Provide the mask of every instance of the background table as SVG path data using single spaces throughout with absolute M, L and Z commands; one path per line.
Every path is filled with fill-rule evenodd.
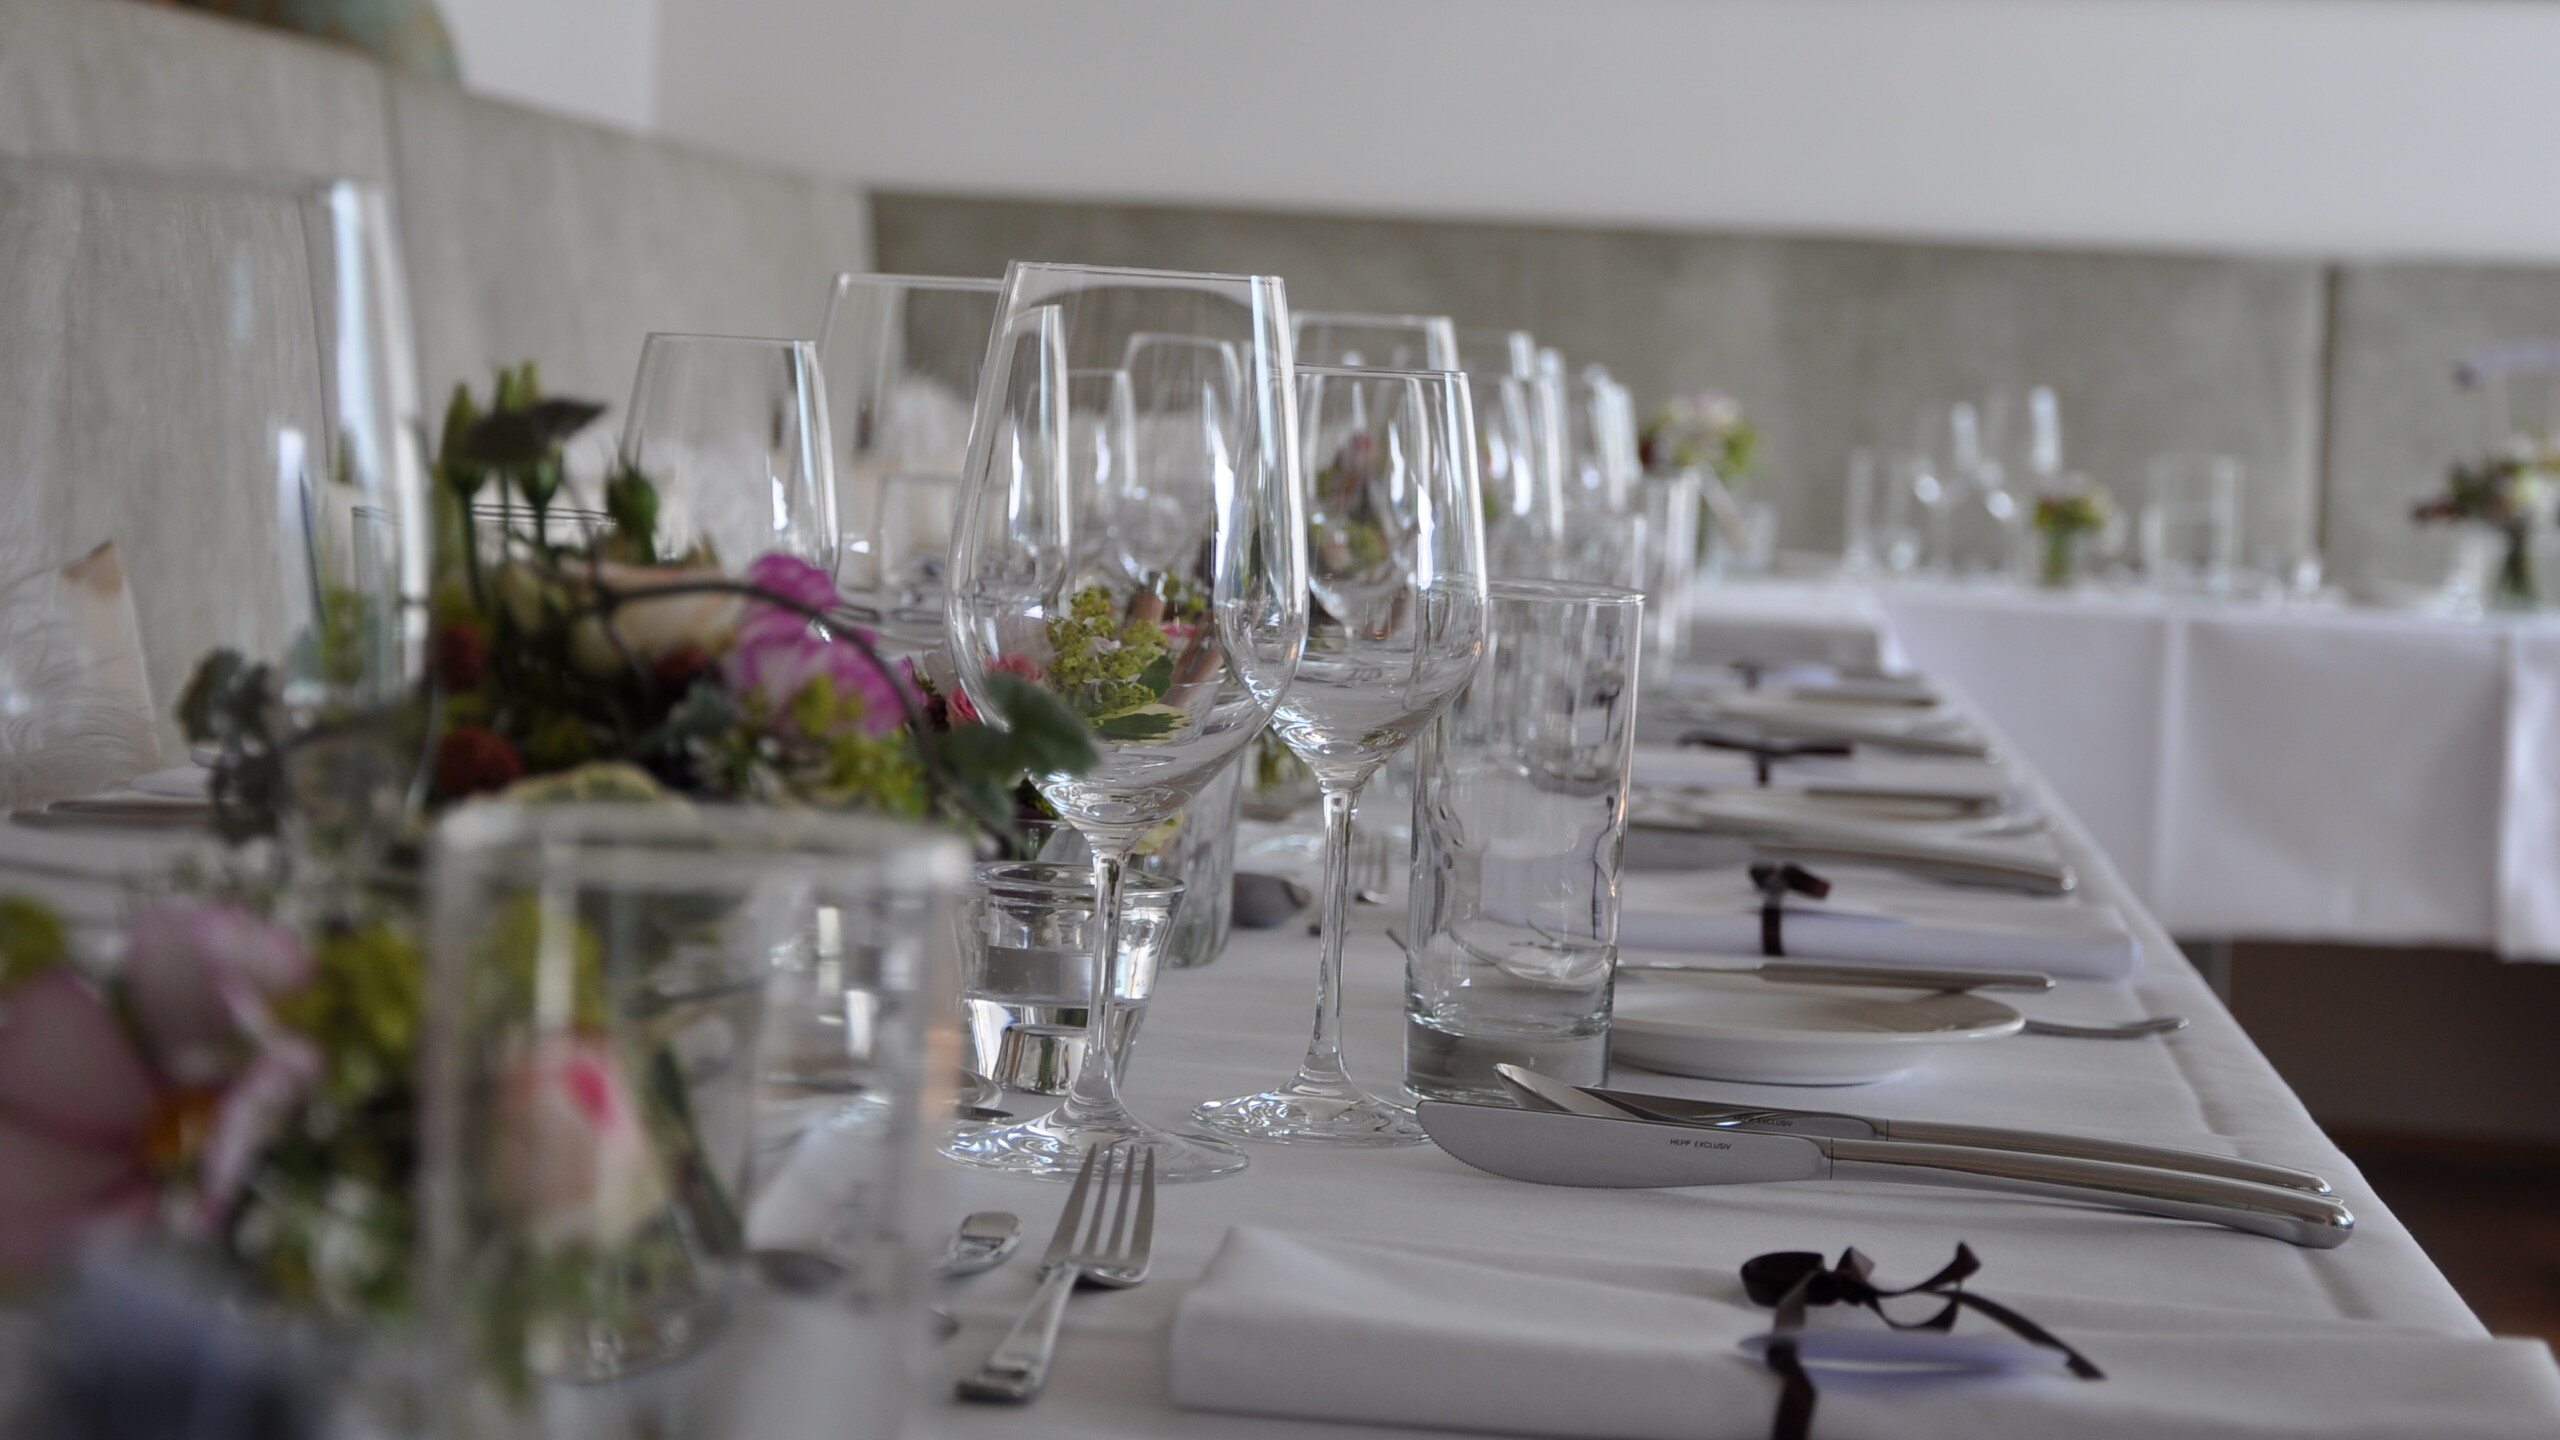
M 1785 638 L 1770 617 L 1792 615 L 1813 640 L 1791 653 L 1857 652 L 1848 636 L 1873 626 L 1872 652 L 1947 678 L 1970 694 L 2077 814 L 2141 899 L 2178 936 L 2462 947 L 2523 959 L 2560 959 L 2560 622 L 2542 619 L 2466 621 L 2378 611 L 2258 608 L 2127 595 L 1905 584 L 1738 582 L 1700 592 L 1699 626 L 1707 646 Z
M 2339 1250 L 2311 1251 L 2232 1231 L 2061 1203 L 1920 1187 L 1809 1182 L 1661 1192 L 1538 1187 L 1481 1174 L 1429 1146 L 1370 1153 L 1254 1145 L 1252 1168 L 1232 1179 L 1163 1190 L 1152 1279 L 1134 1291 L 1082 1293 L 1073 1301 L 1049 1394 L 1027 1411 L 946 1404 L 931 1417 L 945 1436 L 1408 1436 L 1418 1432 L 1174 1411 L 1165 1399 L 1162 1334 L 1185 1287 L 1199 1276 L 1229 1225 L 1248 1224 L 1382 1240 L 1733 1268 L 1764 1250 L 1864 1248 L 1890 1276 L 1919 1277 L 1967 1241 L 1983 1256 L 1985 1291 L 2112 1293 L 2261 1315 L 2385 1320 L 2461 1335 L 2482 1334 L 2479 1322 L 2285 1087 L 2078 826 L 2063 816 L 2061 837 L 2095 896 L 2123 904 L 2144 945 L 2145 963 L 2130 985 L 2068 984 L 2021 1007 L 2050 1018 L 2109 1020 L 2173 1010 L 2194 1017 L 2193 1029 L 2164 1041 L 2111 1042 L 2022 1037 L 1966 1048 L 1893 1083 L 1831 1090 L 1715 1084 L 1621 1070 L 1615 1080 L 1640 1088 L 1990 1124 L 2062 1129 L 2245 1154 L 2326 1174 L 2358 1216 L 2357 1234 Z M 1314 942 L 1298 927 L 1237 937 L 1213 966 L 1162 977 L 1126 1089 L 1134 1109 L 1158 1121 L 1177 1121 L 1196 1100 L 1264 1087 L 1291 1072 L 1312 1017 Z M 1396 915 L 1364 908 L 1349 955 L 1347 1031 L 1351 1069 L 1374 1085 L 1393 1083 L 1400 1067 L 1401 959 L 1378 935 Z M 945 1352 L 955 1371 L 980 1361 L 1033 1288 L 1034 1263 L 1020 1257 L 1001 1271 L 952 1286 L 946 1305 L 967 1323 Z M 1064 1198 L 1064 1186 L 951 1171 L 954 1212 L 990 1207 L 1020 1213 L 1035 1258 Z

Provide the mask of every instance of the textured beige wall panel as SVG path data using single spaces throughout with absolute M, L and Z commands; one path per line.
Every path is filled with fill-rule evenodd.
M 1298 307 L 1448 312 L 1465 324 L 1525 325 L 1575 358 L 1604 361 L 1648 404 L 1675 390 L 1714 384 L 1738 393 L 1763 427 L 1787 545 L 1828 549 L 1839 542 L 1841 478 L 1852 446 L 1911 444 L 1924 411 L 2007 384 L 2051 383 L 2062 398 L 2069 461 L 2131 499 L 2154 451 L 2202 447 L 2241 455 L 2252 476 L 2246 526 L 2252 544 L 2298 544 L 2312 526 L 2319 381 L 2320 267 L 2309 262 L 1909 245 L 1793 238 L 1408 221 L 880 193 L 872 197 L 882 269 L 993 275 L 1012 257 L 1280 273 Z

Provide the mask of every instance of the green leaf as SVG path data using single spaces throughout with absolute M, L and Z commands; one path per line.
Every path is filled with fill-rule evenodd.
M 605 405 L 573 399 L 541 400 L 515 409 L 502 409 L 480 419 L 465 431 L 447 459 L 500 469 L 520 469 L 544 461 L 558 445 L 604 413 Z
M 1147 688 L 1151 694 L 1160 699 L 1171 688 L 1175 671 L 1174 655 L 1168 650 L 1160 655 L 1141 672 L 1138 678 Z
M 211 743 L 226 738 L 216 723 L 226 707 L 225 701 L 247 663 L 238 651 L 225 647 L 209 653 L 199 664 L 181 694 L 176 712 L 186 737 L 192 742 Z
M 1022 677 L 996 671 L 986 676 L 986 689 L 1022 758 L 1022 771 L 1081 774 L 1100 759 L 1084 724 L 1056 695 Z
M 1119 743 L 1142 742 L 1162 739 L 1180 730 L 1189 723 L 1188 713 L 1169 707 L 1147 706 L 1100 721 L 1095 728 L 1095 733 L 1104 739 Z

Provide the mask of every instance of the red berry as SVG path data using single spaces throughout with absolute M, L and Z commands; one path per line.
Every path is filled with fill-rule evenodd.
M 437 628 L 433 643 L 436 676 L 449 691 L 462 691 L 476 687 L 483 675 L 488 653 L 487 642 L 476 624 L 466 621 L 449 621 Z
M 447 799 L 459 799 L 479 792 L 501 790 L 523 776 L 525 766 L 514 748 L 505 738 L 482 726 L 464 725 L 450 730 L 439 743 L 435 766 L 438 791 Z

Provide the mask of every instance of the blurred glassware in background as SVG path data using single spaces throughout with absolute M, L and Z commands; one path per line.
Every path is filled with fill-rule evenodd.
M 1591 365 L 1564 379 L 1566 456 L 1564 490 L 1568 507 L 1614 514 L 1626 512 L 1632 503 L 1632 486 L 1641 469 L 1637 455 L 1636 417 L 1631 395 L 1603 366 Z
M 1690 601 L 1699 573 L 1699 546 L 1703 516 L 1703 478 L 1694 472 L 1641 477 L 1636 484 L 1637 509 L 1643 522 L 1642 563 L 1635 587 L 1646 597 L 1647 610 L 1643 675 L 1667 683 L 1679 658 L 1685 653 L 1690 620 Z
M 1492 1066 L 1514 1062 L 1575 1085 L 1600 1083 L 1606 1064 L 1629 765 L 1631 761 L 1644 600 L 1631 592 L 1550 582 L 1504 582 L 1490 587 L 1485 655 L 1471 684 L 1422 735 L 1408 922 L 1406 1084 L 1424 1097 L 1494 1102 L 1506 1093 Z
M 1093 876 L 1089 862 L 1080 855 L 1073 859 L 999 860 L 979 864 L 961 907 L 960 937 L 962 1025 L 968 1069 L 1010 1090 L 1049 1096 L 1064 1095 L 1083 1054 L 1094 980 Z M 1184 890 L 1177 880 L 1135 873 L 1124 881 L 1114 940 L 1120 952 L 1113 973 L 1109 1023 L 1116 1066 L 1125 1073 Z
M 838 583 L 895 650 L 923 649 L 940 642 L 942 617 L 941 587 L 956 493 L 974 399 L 997 308 L 998 280 L 847 273 L 834 278 L 816 349 L 825 375 L 841 548 Z
M 1842 501 L 1842 540 L 1838 562 L 1843 572 L 1853 576 L 1867 576 L 1880 568 L 1878 536 L 1887 490 L 1877 481 L 1880 462 L 1877 452 L 1867 446 L 1854 447 L 1847 458 Z
M 2140 559 L 2147 584 L 2171 592 L 2222 595 L 2232 590 L 2239 543 L 2239 503 L 2244 474 L 2240 461 L 2229 455 L 2170 453 L 2152 457 L 2139 528 Z
M 1547 448 L 1554 431 L 1540 421 L 1551 389 L 1538 379 L 1538 347 L 1528 331 L 1458 331 L 1461 360 L 1472 390 L 1489 573 L 1493 575 L 1548 576 L 1564 563 L 1567 540 L 1560 451 L 1551 457 Z
M 917 1197 L 929 1141 L 925 1102 L 931 1030 L 951 1026 L 955 910 L 967 863 L 959 842 L 926 830 L 801 809 L 618 804 L 528 807 L 492 802 L 459 810 L 436 834 L 431 875 L 431 993 L 423 1279 L 438 1364 L 436 1434 L 460 1437 L 781 1434 L 895 1435 L 918 1337 L 923 1241 L 941 1237 Z
M 840 547 L 827 395 L 815 345 L 804 340 L 656 333 L 646 338 L 622 433 L 622 454 L 655 485 L 660 505 L 657 528 L 662 550 L 679 555 L 704 546 L 721 565 L 738 567 L 767 552 L 783 552 L 834 574 Z
M 1294 357 L 1297 364 L 1417 370 L 1462 370 L 1455 322 L 1446 316 L 1396 315 L 1301 311 L 1294 316 Z
M 1989 419 L 1970 401 L 1957 401 L 1950 409 L 1949 474 L 1952 480 L 1947 517 L 1947 567 L 1958 577 L 2015 578 L 2025 562 L 2028 506 L 2012 488 L 2010 473 L 1998 457 L 1997 438 L 2007 410 L 1997 393 L 1988 408 Z

